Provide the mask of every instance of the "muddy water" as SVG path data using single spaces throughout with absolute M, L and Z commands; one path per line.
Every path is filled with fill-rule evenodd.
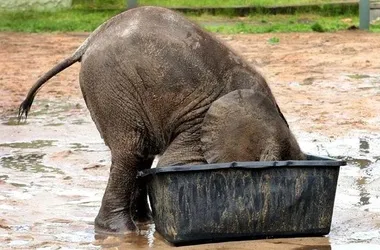
M 82 100 L 75 101 L 36 101 L 26 124 L 18 125 L 13 117 L 1 120 L 0 132 L 0 249 L 142 249 L 150 247 L 160 249 L 169 247 L 154 230 L 154 225 L 143 226 L 138 234 L 129 235 L 122 238 L 94 236 L 93 222 L 98 210 L 107 179 L 110 162 L 110 153 L 103 143 L 85 108 Z M 334 157 L 347 160 L 349 165 L 341 168 L 331 231 L 329 237 L 266 240 L 234 242 L 184 247 L 190 249 L 348 249 L 380 249 L 380 136 L 366 131 L 353 131 L 341 138 L 332 138 L 300 131 L 294 131 L 302 147 L 306 152 L 318 155 Z

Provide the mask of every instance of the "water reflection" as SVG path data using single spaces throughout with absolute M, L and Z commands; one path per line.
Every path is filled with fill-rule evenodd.
M 247 250 L 256 249 L 285 250 L 289 249 L 300 250 L 314 250 L 312 249 L 328 250 L 333 249 L 330 245 L 329 238 L 325 237 L 294 238 L 267 239 L 259 240 L 233 241 L 185 246 L 175 247 L 163 239 L 154 229 L 154 225 L 150 225 L 138 234 L 132 234 L 120 236 L 112 236 L 96 235 L 96 239 L 93 244 L 100 247 L 103 249 L 113 249 L 117 250 L 128 249 L 146 249 L 150 248 L 155 249 L 168 249 L 170 248 L 182 250 L 192 249 L 197 250 L 230 249 L 236 249 Z
M 154 224 L 149 224 L 145 225 L 139 226 L 139 232 L 123 235 L 111 235 L 95 234 L 95 241 L 93 244 L 97 246 L 101 246 L 104 249 L 112 248 L 115 249 L 127 249 L 154 248 L 166 246 L 169 247 L 164 241 L 158 233 L 155 233 L 155 228 Z M 158 239 L 155 238 L 158 237 Z
M 10 177 L 8 175 L 0 175 L 0 180 L 6 180 Z
M 363 176 L 360 178 L 356 179 L 356 184 L 358 188 L 360 193 L 359 192 L 360 198 L 358 204 L 359 205 L 361 206 L 370 204 L 370 193 L 366 190 L 366 186 L 368 178 L 368 177 Z
M 364 155 L 367 154 L 369 154 L 370 153 L 369 148 L 369 143 L 366 138 L 359 138 L 359 145 L 360 153 Z
M 54 140 L 32 140 L 34 141 L 26 142 L 20 142 L 8 143 L 4 143 L 0 144 L 0 147 L 7 147 L 21 149 L 35 149 L 52 146 L 54 142 L 57 142 Z
M 305 246 L 294 248 L 294 250 L 330 250 L 333 248 L 329 245 L 325 246 L 321 246 L 315 245 L 314 246 L 310 245 L 311 246 Z
M 369 167 L 373 162 L 370 160 L 368 160 L 370 153 L 370 148 L 369 139 L 364 137 L 360 138 L 359 139 L 359 154 L 368 159 L 352 159 L 351 163 L 360 167 L 360 169 L 365 169 Z M 356 184 L 360 193 L 359 192 L 360 198 L 360 199 L 358 203 L 359 206 L 369 205 L 370 203 L 370 193 L 367 191 L 366 186 L 368 183 L 368 176 L 365 176 L 366 172 L 364 172 L 363 175 L 356 179 Z
M 2 167 L 14 169 L 21 171 L 29 171 L 35 173 L 53 173 L 64 174 L 63 171 L 58 168 L 51 167 L 43 165 L 42 163 L 42 159 L 45 155 L 46 154 L 36 153 L 30 153 L 28 154 L 21 154 L 4 156 L 0 158 L 0 164 Z
M 352 165 L 358 166 L 360 169 L 364 169 L 368 167 L 372 164 L 372 161 L 368 159 L 362 158 L 343 157 L 343 159 L 347 161 L 347 164 Z

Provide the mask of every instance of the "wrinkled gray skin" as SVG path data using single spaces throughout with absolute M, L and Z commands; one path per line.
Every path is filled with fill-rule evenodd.
M 275 106 L 268 96 L 252 90 L 241 89 L 233 91 L 213 102 L 205 116 L 201 131 L 202 150 L 208 163 L 217 163 L 237 161 L 265 161 L 288 160 L 298 160 L 305 159 L 305 155 L 301 151 L 297 142 L 284 119 L 279 114 Z
M 219 41 L 180 15 L 167 9 L 156 7 L 141 7 L 119 14 L 102 25 L 95 31 L 90 36 L 73 55 L 54 67 L 38 80 L 30 90 L 27 97 L 20 107 L 19 118 L 27 115 L 38 89 L 51 77 L 76 62 L 81 61 L 80 84 L 85 101 L 96 126 L 112 154 L 112 161 L 109 178 L 100 210 L 95 220 L 95 229 L 99 232 L 126 232 L 136 230 L 136 222 L 145 222 L 151 220 L 145 185 L 136 180 L 137 171 L 150 168 L 155 155 L 163 154 L 161 164 L 189 164 L 206 163 L 200 143 L 202 121 L 206 112 L 214 101 L 225 94 L 238 89 L 251 89 L 266 96 L 278 115 L 286 123 L 264 78 L 238 56 Z

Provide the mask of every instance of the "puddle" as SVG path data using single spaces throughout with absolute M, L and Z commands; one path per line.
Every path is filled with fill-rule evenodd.
M 331 249 L 336 250 L 379 250 L 380 248 L 380 246 L 379 245 L 369 244 L 359 244 L 355 243 L 353 244 L 345 245 L 335 246 Z
M 55 141 L 53 140 L 33 140 L 35 141 L 27 142 L 22 142 L 8 143 L 4 143 L 0 144 L 0 147 L 6 147 L 23 149 L 30 148 L 36 149 L 39 148 L 52 146 Z
M 71 122 L 73 123 L 71 124 L 80 125 L 87 123 L 88 122 L 83 119 L 78 119 Z
M 314 246 L 306 246 L 294 248 L 296 250 L 330 250 L 333 248 L 329 245 L 325 246 L 320 246 L 316 245 Z
M 10 182 L 9 184 L 13 185 L 11 186 L 20 187 L 27 187 L 27 185 L 26 184 L 18 183 Z
M 128 246 L 132 247 L 134 246 L 144 248 L 152 248 L 169 247 L 168 243 L 164 242 L 162 238 L 155 232 L 155 228 L 154 224 L 149 224 L 141 227 L 139 232 L 132 234 L 120 236 L 108 236 L 97 234 L 95 234 L 95 241 L 92 243 L 96 246 L 99 246 L 106 249 L 114 247 L 120 247 L 120 249 L 128 249 Z M 159 240 L 156 239 L 159 238 Z
M 42 160 L 45 155 L 46 154 L 32 153 L 30 154 L 14 155 L 8 156 L 4 156 L 0 158 L 0 163 L 2 167 L 7 168 L 14 169 L 20 171 L 26 171 L 36 173 L 51 173 L 64 174 L 64 172 L 57 168 L 46 166 L 42 164 Z
M 62 117 L 62 114 L 64 114 L 75 107 L 78 107 L 74 104 L 69 102 L 46 101 L 35 101 L 37 102 L 33 104 L 33 111 L 29 113 L 29 117 L 47 116 L 51 116 Z
M 0 175 L 0 180 L 6 180 L 10 177 L 8 175 Z
M 2 123 L 4 125 L 13 126 L 33 124 L 42 126 L 47 127 L 56 127 L 63 126 L 69 124 L 80 125 L 92 122 L 89 116 L 85 105 L 78 102 L 73 102 L 68 99 L 62 99 L 62 101 L 50 100 L 36 100 L 33 104 L 33 109 L 29 112 L 27 120 L 22 119 L 19 123 L 17 116 L 12 116 Z
M 148 248 L 165 249 L 170 247 L 155 230 L 153 224 L 142 228 L 139 234 L 127 235 L 121 238 L 95 235 L 93 231 L 93 221 L 97 214 L 108 177 L 110 162 L 110 155 L 82 102 L 66 103 L 41 101 L 36 103 L 28 120 L 23 126 L 14 126 L 7 120 L 0 123 L 0 202 L 0 245 L 5 248 L 44 249 L 144 249 Z M 300 132 L 296 135 L 304 151 L 315 155 L 326 156 L 347 160 L 348 165 L 341 168 L 336 197 L 331 232 L 328 237 L 310 238 L 262 240 L 200 245 L 180 249 L 346 249 L 380 249 L 380 136 L 363 131 L 359 131 L 340 138 L 331 138 L 318 135 Z
M 70 143 L 70 148 L 74 150 L 74 151 L 83 150 L 81 151 L 85 150 L 88 150 L 89 148 L 89 146 L 88 145 L 84 145 L 80 143 Z
M 380 237 L 375 237 L 380 231 L 380 172 L 378 160 L 380 149 L 380 135 L 359 131 L 338 139 L 332 139 L 320 137 L 316 135 L 309 135 L 314 139 L 303 141 L 301 146 L 309 151 L 314 152 L 319 155 L 323 155 L 346 160 L 348 165 L 341 168 L 335 202 L 333 221 L 330 237 L 331 243 L 339 245 L 349 243 L 373 243 L 380 244 Z M 308 143 L 312 140 L 313 144 Z M 376 246 L 380 249 L 380 245 Z M 365 232 L 363 234 L 358 232 Z
M 26 124 L 24 123 L 20 123 L 17 117 L 9 117 L 11 118 L 7 118 L 9 119 L 1 123 L 4 125 L 13 126 L 21 126 Z
M 359 79 L 370 78 L 370 76 L 368 75 L 359 74 L 355 74 L 353 75 L 348 75 L 349 78 L 354 79 Z
M 340 77 L 340 84 L 331 84 L 331 82 L 323 81 L 318 81 L 318 85 L 322 88 L 330 88 L 335 90 L 339 92 L 346 92 L 348 96 L 353 91 L 360 93 L 360 97 L 361 96 L 372 98 L 380 93 L 379 81 L 380 83 L 380 75 L 376 74 L 369 74 L 371 75 L 363 74 L 342 74 Z
M 372 161 L 367 159 L 354 158 L 348 157 L 343 157 L 340 159 L 346 160 L 348 164 L 356 166 L 362 169 L 366 168 L 372 164 Z
M 65 124 L 63 123 L 51 123 L 44 125 L 45 126 L 62 126 Z

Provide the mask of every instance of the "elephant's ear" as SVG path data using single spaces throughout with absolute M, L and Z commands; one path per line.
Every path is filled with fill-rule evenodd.
M 282 126 L 286 126 L 278 112 L 276 107 L 270 99 L 264 95 L 251 89 L 236 90 L 225 95 L 213 102 L 205 116 L 201 131 L 202 150 L 205 158 L 208 163 L 216 163 L 236 161 L 251 161 L 260 160 L 261 154 L 267 150 L 267 144 L 274 140 L 273 135 L 277 134 L 276 127 L 272 124 L 279 124 Z

